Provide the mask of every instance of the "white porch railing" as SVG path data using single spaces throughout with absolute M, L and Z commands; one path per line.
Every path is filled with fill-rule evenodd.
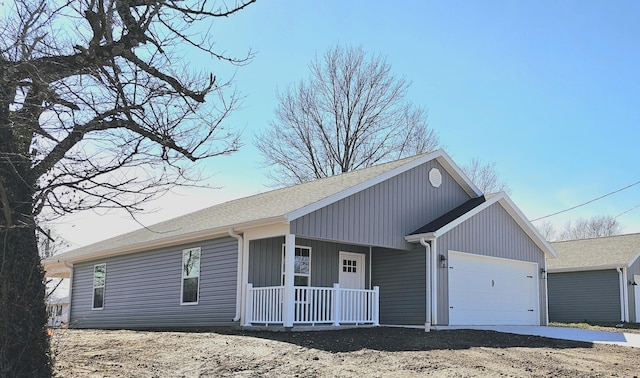
M 377 286 L 370 290 L 340 288 L 337 283 L 332 287 L 295 287 L 294 316 L 293 324 L 330 324 L 336 326 L 343 324 L 366 324 L 379 325 L 379 290 Z M 284 286 L 270 287 L 254 287 L 248 283 L 245 317 L 245 325 L 254 324 L 283 324 L 283 314 Z

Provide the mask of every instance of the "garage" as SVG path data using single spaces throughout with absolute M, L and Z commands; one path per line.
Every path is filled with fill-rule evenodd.
M 459 252 L 449 251 L 448 261 L 449 307 L 449 325 L 540 325 L 538 277 L 538 265 L 534 263 Z

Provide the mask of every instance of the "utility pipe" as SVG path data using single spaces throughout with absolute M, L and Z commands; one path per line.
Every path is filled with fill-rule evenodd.
M 242 294 L 243 278 L 243 237 L 237 233 L 231 228 L 228 232 L 231 237 L 235 238 L 238 242 L 238 250 L 237 273 L 236 303 L 236 311 L 235 316 L 233 319 L 234 322 L 239 321 L 241 317 Z

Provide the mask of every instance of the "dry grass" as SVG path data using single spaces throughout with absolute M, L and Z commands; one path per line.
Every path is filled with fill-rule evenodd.
M 635 333 L 640 334 L 640 323 L 630 323 L 608 322 L 596 322 L 592 323 L 582 322 L 568 323 L 554 322 L 550 322 L 550 326 L 575 328 L 597 330 L 615 332 Z
M 237 331 L 197 332 L 158 332 L 114 330 L 55 330 L 53 339 L 58 345 L 56 371 L 60 377 L 343 377 L 420 377 L 429 375 L 442 377 L 479 376 L 540 377 L 557 376 L 566 377 L 638 376 L 640 369 L 640 349 L 608 345 L 584 343 L 486 331 L 459 330 L 426 332 L 416 329 L 373 328 L 322 332 L 259 332 Z

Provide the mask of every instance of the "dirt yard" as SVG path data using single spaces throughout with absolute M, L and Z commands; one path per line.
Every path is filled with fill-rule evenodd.
M 320 332 L 258 332 L 236 331 L 196 332 L 105 331 L 101 330 L 56 330 L 52 340 L 56 355 L 56 371 L 59 377 L 346 377 L 354 376 L 373 377 L 414 377 L 430 375 L 441 377 L 503 376 L 512 377 L 640 377 L 640 348 L 632 348 L 557 340 L 530 336 L 511 335 L 488 331 L 455 330 L 426 332 L 416 329 L 382 328 Z

